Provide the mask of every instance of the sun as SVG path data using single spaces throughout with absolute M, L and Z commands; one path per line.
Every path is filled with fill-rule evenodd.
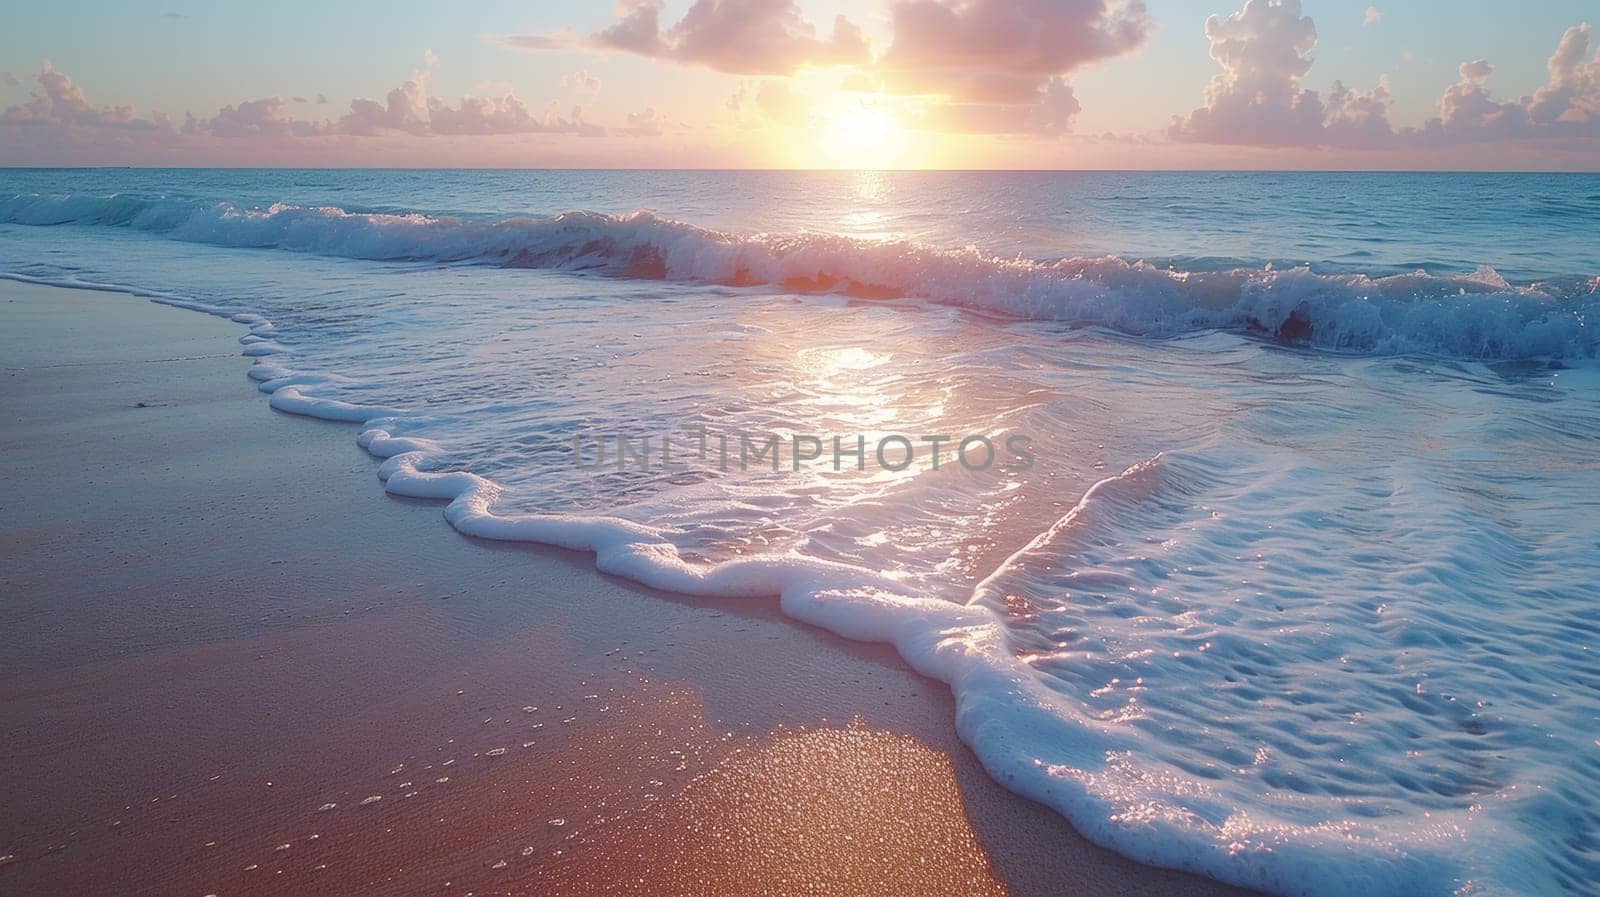
M 818 135 L 817 148 L 822 161 L 829 167 L 858 169 L 901 168 L 906 162 L 910 145 L 908 134 L 893 110 L 881 102 L 857 99 L 851 101 L 827 122 Z

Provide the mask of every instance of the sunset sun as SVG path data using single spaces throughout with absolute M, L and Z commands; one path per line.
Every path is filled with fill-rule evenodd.
M 819 160 L 825 167 L 865 169 L 890 168 L 905 166 L 912 147 L 910 136 L 893 110 L 881 103 L 855 100 L 828 121 L 818 137 Z

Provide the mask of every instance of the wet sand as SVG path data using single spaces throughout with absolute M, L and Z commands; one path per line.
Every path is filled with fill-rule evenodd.
M 1239 893 L 1194 877 L 1145 868 L 1087 843 L 1053 812 L 1001 789 L 955 736 L 948 689 L 908 671 L 888 647 L 848 642 L 781 617 L 774 602 L 702 600 L 660 593 L 595 573 L 588 555 L 465 539 L 447 528 L 437 504 L 386 497 L 352 428 L 273 412 L 245 375 L 237 324 L 133 298 L 0 281 L 0 780 L 0 893 L 38 895 L 858 894 L 1191 895 Z

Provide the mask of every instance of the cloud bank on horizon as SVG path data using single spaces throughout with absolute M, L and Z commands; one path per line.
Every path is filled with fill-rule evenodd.
M 1590 56 L 1591 25 L 1583 22 L 1567 29 L 1547 64 L 1550 80 L 1530 95 L 1507 101 L 1495 100 L 1486 84 L 1495 67 L 1484 59 L 1461 63 L 1460 80 L 1446 89 L 1437 104 L 1438 115 L 1419 126 L 1396 128 L 1390 121 L 1391 91 L 1385 79 L 1364 92 L 1334 80 L 1325 98 L 1315 90 L 1301 86 L 1313 63 L 1310 53 L 1318 39 L 1313 19 L 1302 14 L 1299 0 L 1248 0 L 1241 10 L 1225 17 L 1212 15 L 1204 25 L 1211 56 L 1222 69 L 1206 86 L 1204 105 L 1175 120 L 1168 133 L 1176 141 L 1266 146 L 1389 148 L 1512 139 L 1557 138 L 1600 140 L 1600 55 Z M 1373 23 L 1375 8 L 1368 7 L 1367 25 Z
M 142 114 L 131 105 L 95 104 L 72 77 L 44 59 L 26 100 L 0 108 L 0 163 L 121 162 L 140 164 L 429 164 L 568 164 L 587 158 L 604 165 L 660 158 L 661 142 L 674 139 L 718 165 L 728 161 L 716 144 L 739 145 L 741 133 L 767 129 L 831 140 L 841 127 L 995 141 L 1048 162 L 1071 161 L 1063 148 L 1097 143 L 1129 146 L 1181 168 L 1184 158 L 1225 159 L 1235 149 L 1252 162 L 1339 159 L 1378 164 L 1454 150 L 1464 159 L 1558 159 L 1564 167 L 1600 168 L 1600 59 L 1588 21 L 1566 27 L 1548 58 L 1546 82 L 1523 96 L 1501 99 L 1490 86 L 1497 68 L 1489 59 L 1464 59 L 1424 121 L 1396 122 L 1389 76 L 1353 88 L 1336 79 L 1319 88 L 1312 78 L 1319 31 L 1299 0 L 1249 0 L 1232 12 L 1210 14 L 1201 31 L 1217 71 L 1195 90 L 1200 105 L 1173 113 L 1168 128 L 1138 133 L 1074 134 L 1072 126 L 1084 108 L 1072 80 L 1095 66 L 1139 64 L 1159 26 L 1142 0 L 889 0 L 881 8 L 881 38 L 845 14 L 819 25 L 793 0 L 694 0 L 678 17 L 669 16 L 663 0 L 620 0 L 611 21 L 585 35 L 574 28 L 493 36 L 487 43 L 532 53 L 635 58 L 651 66 L 707 72 L 726 80 L 730 93 L 707 98 L 706 107 L 729 113 L 698 120 L 676 118 L 645 105 L 602 122 L 582 103 L 555 100 L 532 106 L 508 83 L 481 96 L 468 93 L 451 102 L 429 90 L 439 57 L 424 49 L 424 64 L 381 99 L 356 98 L 338 115 L 304 116 L 305 97 L 266 96 L 229 103 L 211 113 Z M 592 99 L 602 91 L 602 79 L 584 67 L 559 77 L 561 92 Z M 1384 11 L 1368 5 L 1359 23 L 1362 33 L 1389 28 Z M 6 88 L 20 89 L 21 79 L 6 71 Z

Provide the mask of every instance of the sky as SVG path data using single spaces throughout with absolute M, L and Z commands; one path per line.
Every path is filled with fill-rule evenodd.
M 727 0 L 485 0 L 469 4 L 280 1 L 270 4 L 59 1 L 10 11 L 0 38 L 0 165 L 42 164 L 770 168 L 1395 168 L 1600 170 L 1600 40 L 1589 24 L 1600 12 L 1592 0 L 1404 0 Z

